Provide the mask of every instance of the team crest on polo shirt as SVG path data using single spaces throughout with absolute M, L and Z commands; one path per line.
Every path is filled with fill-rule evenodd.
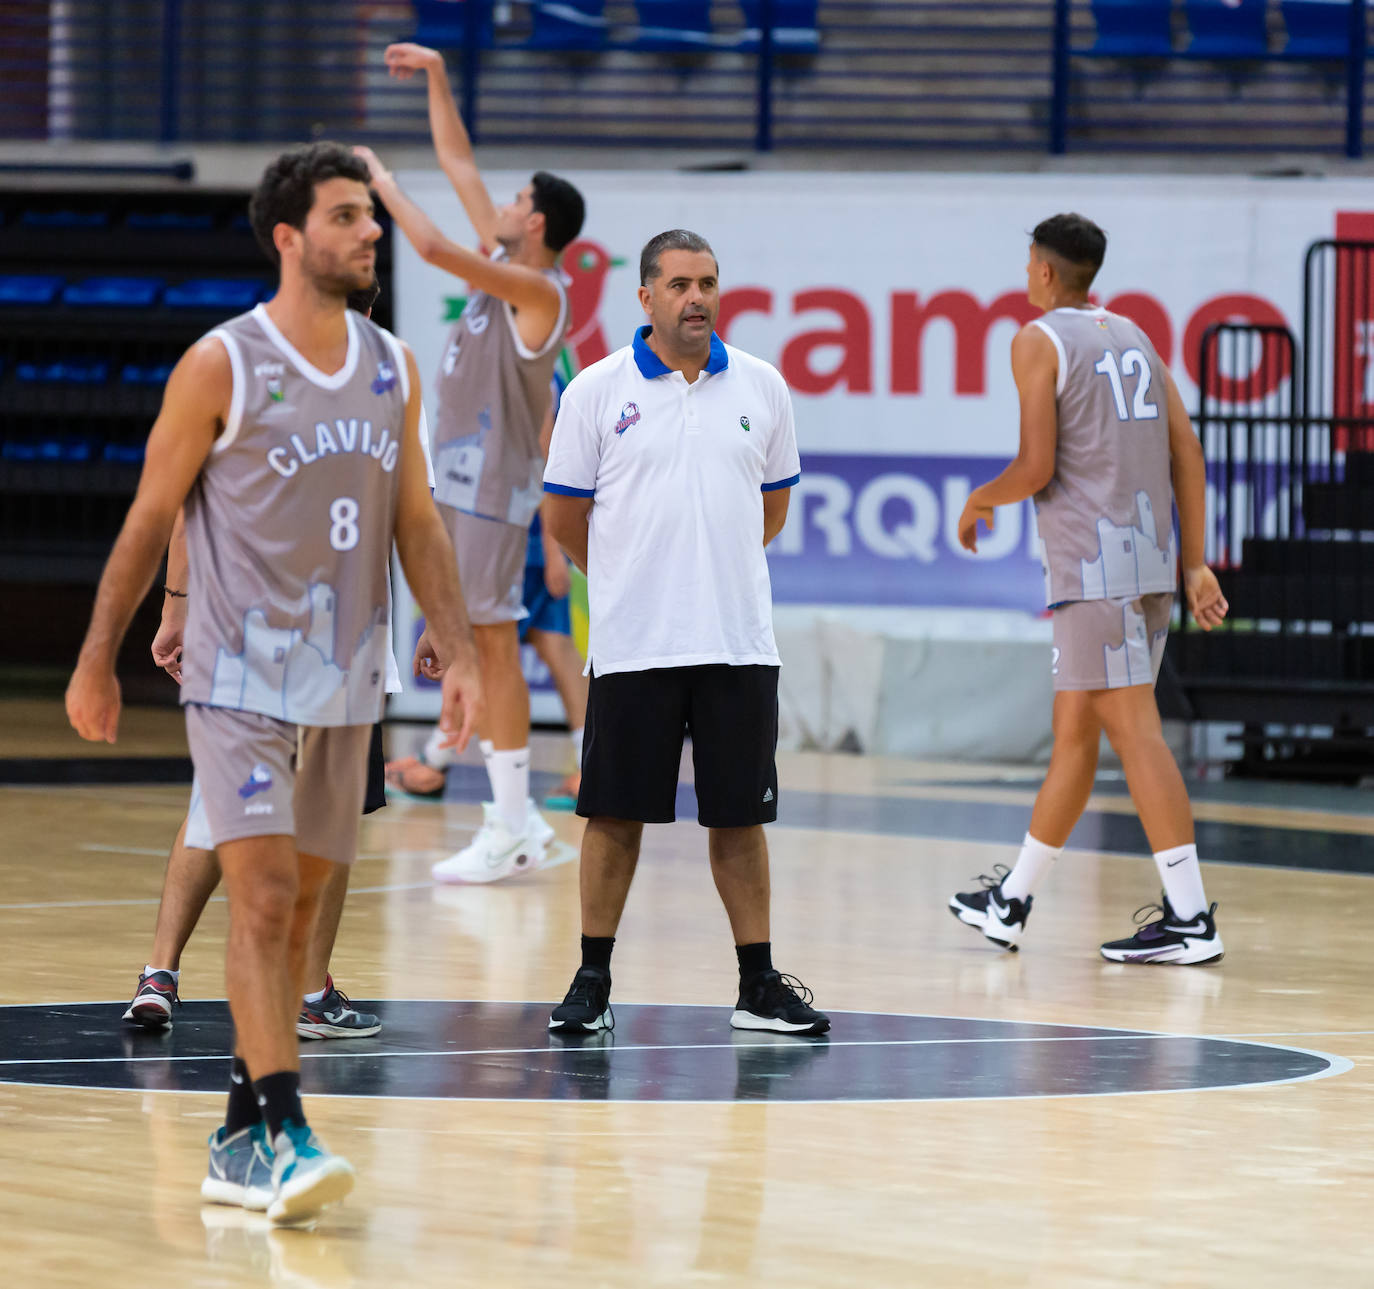
M 627 402 L 621 409 L 620 416 L 614 427 L 616 435 L 622 435 L 626 430 L 640 421 L 641 413 L 637 404 L 633 402 Z

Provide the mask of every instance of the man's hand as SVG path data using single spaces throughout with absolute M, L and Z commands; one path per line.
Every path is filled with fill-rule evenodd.
M 475 653 L 456 660 L 444 669 L 442 681 L 442 702 L 439 727 L 444 737 L 438 745 L 442 748 L 450 748 L 459 753 L 465 750 L 482 714 L 484 702 L 481 683 Z
M 1204 630 L 1208 631 L 1221 624 L 1227 614 L 1229 606 L 1221 591 L 1217 578 L 1210 568 L 1203 564 L 1184 571 L 1184 583 L 1185 595 L 1190 609 L 1195 619 Z
M 552 542 L 545 546 L 544 584 L 549 594 L 556 599 L 562 599 L 570 595 L 571 581 L 569 562 L 559 549 Z
M 446 663 L 439 658 L 426 630 L 422 632 L 417 644 L 413 664 L 413 676 L 440 682 L 446 669 Z
M 165 614 L 152 643 L 151 649 L 154 663 L 164 670 L 180 685 L 182 681 L 181 663 L 183 647 L 184 615 Z
M 374 188 L 384 184 L 391 180 L 392 176 L 370 147 L 358 145 L 353 148 L 354 154 L 363 160 L 368 166 L 370 183 Z
M 976 554 L 977 548 L 977 525 L 980 519 L 990 533 L 994 528 L 994 507 L 977 504 L 972 494 L 966 503 L 958 522 L 958 538 L 962 547 Z
M 429 70 L 434 67 L 444 68 L 443 56 L 436 50 L 413 43 L 403 42 L 388 46 L 384 54 L 384 60 L 392 77 L 401 80 L 409 80 L 416 72 Z
M 65 701 L 68 718 L 73 728 L 84 739 L 95 742 L 103 741 L 113 744 L 116 740 L 121 704 L 120 688 L 112 666 L 93 663 L 80 659 L 66 691 Z

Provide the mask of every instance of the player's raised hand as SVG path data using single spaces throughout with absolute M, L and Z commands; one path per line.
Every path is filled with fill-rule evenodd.
M 93 664 L 80 659 L 66 691 L 65 702 L 69 721 L 76 732 L 87 741 L 115 743 L 121 706 L 120 688 L 112 667 Z
M 410 79 L 416 72 L 427 71 L 433 67 L 443 67 L 443 57 L 436 50 L 410 42 L 388 45 L 383 58 L 392 77 L 403 80 Z
M 475 652 L 469 650 L 467 655 L 455 661 L 445 668 L 443 676 L 442 702 L 439 726 L 442 737 L 440 748 L 451 748 L 460 753 L 465 749 L 484 709 L 484 698 Z
M 363 145 L 356 145 L 353 149 L 354 154 L 363 160 L 367 164 L 371 184 L 375 186 L 389 177 L 390 173 L 377 156 L 370 148 Z
M 975 505 L 972 496 L 966 503 L 959 520 L 957 531 L 960 544 L 969 551 L 977 553 L 977 524 L 981 520 L 990 533 L 994 528 L 994 507 Z
M 1204 564 L 1184 571 L 1184 589 L 1189 608 L 1198 624 L 1208 632 L 1223 621 L 1229 609 L 1229 605 L 1221 591 L 1217 578 L 1210 568 Z

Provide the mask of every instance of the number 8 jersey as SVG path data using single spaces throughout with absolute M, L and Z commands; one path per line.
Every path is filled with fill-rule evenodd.
M 189 565 L 188 614 L 184 638 L 182 702 L 251 711 L 308 727 L 370 724 L 381 716 L 389 642 L 389 577 L 408 380 L 403 352 L 393 336 L 353 311 L 347 311 L 348 345 L 344 366 L 327 375 L 305 361 L 260 306 L 209 333 L 221 341 L 230 357 L 234 389 L 227 421 L 185 503 Z
M 1052 339 L 1059 359 L 1056 392 L 1058 427 L 1054 477 L 1035 499 L 1048 605 L 1084 600 L 1126 598 L 1176 590 L 1176 572 L 1165 368 L 1144 332 L 1132 321 L 1104 310 L 1067 307 L 1050 311 L 1034 323 Z

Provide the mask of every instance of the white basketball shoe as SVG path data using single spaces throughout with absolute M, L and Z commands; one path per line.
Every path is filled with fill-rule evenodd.
M 537 869 L 543 862 L 547 843 L 533 830 L 530 815 L 527 811 L 525 830 L 520 835 L 513 834 L 493 803 L 483 803 L 483 824 L 467 847 L 432 866 L 431 874 L 440 883 L 492 883 L 519 873 Z M 552 830 L 543 824 L 551 835 Z

